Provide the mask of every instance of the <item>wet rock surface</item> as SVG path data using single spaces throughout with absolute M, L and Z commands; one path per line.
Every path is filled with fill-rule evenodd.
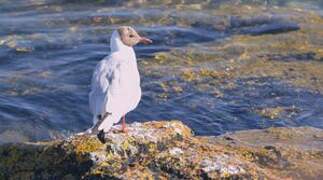
M 129 134 L 124 134 L 119 131 L 120 126 L 115 126 L 113 130 L 106 135 L 107 144 L 102 144 L 95 136 L 87 135 L 72 136 L 68 139 L 46 142 L 0 145 L 0 179 L 17 179 L 21 178 L 38 179 L 166 179 L 217 179 L 221 178 L 236 179 L 316 179 L 323 176 L 323 130 L 309 127 L 289 128 L 272 128 L 261 130 L 242 131 L 213 137 L 194 136 L 190 128 L 179 121 L 153 121 L 153 122 L 129 124 Z

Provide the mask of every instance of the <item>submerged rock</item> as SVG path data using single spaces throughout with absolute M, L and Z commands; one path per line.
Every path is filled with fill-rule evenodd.
M 194 179 L 208 179 L 231 178 L 238 179 L 249 178 L 253 179 L 257 178 L 278 179 L 290 178 L 294 179 L 323 177 L 323 131 L 315 128 L 272 128 L 265 130 L 244 131 L 217 137 L 201 137 L 193 135 L 191 129 L 179 121 L 154 121 L 145 123 L 134 123 L 129 126 L 129 134 L 121 133 L 116 125 L 110 133 L 106 134 L 107 144 L 102 144 L 95 136 L 87 135 L 82 135 L 71 137 L 69 139 L 50 142 L 15 144 L 8 144 L 0 147 L 0 179 L 19 179 L 23 178 L 38 179 L 96 179 L 100 178 L 113 179 Z
M 244 29 L 242 30 L 242 34 L 258 35 L 269 34 L 275 34 L 288 32 L 292 31 L 296 31 L 300 29 L 300 28 L 296 23 L 286 22 L 277 22 L 270 24 L 262 25 L 256 28 L 252 28 Z
M 239 33 L 244 34 L 256 35 L 273 34 L 283 33 L 287 32 L 300 30 L 300 26 L 296 23 L 295 22 L 291 22 L 288 20 L 281 17 L 271 16 L 257 16 L 259 17 L 249 18 L 245 19 L 237 17 L 231 17 L 231 28 L 236 29 Z

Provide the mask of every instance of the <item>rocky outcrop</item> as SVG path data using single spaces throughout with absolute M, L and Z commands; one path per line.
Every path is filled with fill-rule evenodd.
M 134 123 L 128 126 L 130 131 L 126 134 L 119 132 L 117 125 L 110 133 L 106 134 L 107 144 L 102 144 L 95 136 L 85 135 L 78 135 L 65 140 L 47 142 L 16 144 L 8 144 L 0 147 L 0 179 L 108 179 L 217 179 L 221 178 L 236 179 L 284 179 L 288 178 L 297 179 L 315 179 L 323 176 L 323 130 L 308 127 L 292 128 L 272 128 L 264 130 L 253 130 L 227 134 L 217 137 L 201 137 L 193 135 L 191 129 L 179 121 L 154 121 L 145 123 Z

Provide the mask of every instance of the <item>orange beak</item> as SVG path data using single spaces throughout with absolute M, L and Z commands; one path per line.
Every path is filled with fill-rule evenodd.
M 139 41 L 140 43 L 147 44 L 151 44 L 152 42 L 152 40 L 148 38 L 144 37 L 141 37 Z

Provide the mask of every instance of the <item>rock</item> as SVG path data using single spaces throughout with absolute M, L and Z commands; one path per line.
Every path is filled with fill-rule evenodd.
M 289 21 L 290 20 L 281 17 L 273 16 L 261 16 L 250 18 L 244 18 L 232 16 L 230 20 L 231 24 L 230 28 L 231 28 L 241 34 L 259 35 L 270 34 L 274 34 L 283 33 L 291 31 L 296 31 L 300 29 L 300 27 L 297 23 Z
M 267 24 L 269 24 L 279 20 L 279 19 L 273 17 L 267 16 L 260 16 L 248 18 L 242 18 L 237 16 L 233 16 L 231 17 L 230 18 L 230 27 L 233 28 L 251 27 Z
M 260 57 L 264 59 L 275 61 L 293 62 L 294 61 L 304 61 L 319 60 L 316 56 L 316 54 L 312 52 L 307 52 L 307 53 L 289 54 L 285 55 L 277 54 L 273 54 L 261 56 Z
M 273 34 L 284 33 L 292 31 L 296 31 L 300 29 L 300 27 L 295 23 L 289 22 L 285 22 L 281 21 L 283 22 L 277 22 L 269 24 L 262 25 L 258 27 L 252 28 L 243 29 L 241 32 L 242 32 L 242 34 L 258 35 L 269 34 Z
M 302 111 L 294 106 L 288 107 L 282 107 L 278 106 L 276 107 L 268 107 L 256 109 L 255 112 L 259 115 L 268 119 L 273 120 L 282 118 L 286 118 L 284 119 L 290 118 L 301 112 Z
M 221 178 L 238 179 L 284 179 L 288 178 L 295 179 L 313 179 L 323 176 L 323 130 L 305 127 L 297 128 L 272 128 L 264 130 L 257 130 L 243 131 L 216 137 L 201 137 L 193 135 L 191 129 L 179 121 L 154 121 L 150 122 L 130 124 L 128 134 L 122 133 L 118 130 L 121 126 L 114 126 L 113 130 L 105 136 L 107 143 L 103 144 L 93 135 L 77 135 L 64 140 L 46 142 L 15 144 L 8 144 L 0 146 L 0 179 L 98 179 L 102 178 L 111 179 L 217 179 Z

